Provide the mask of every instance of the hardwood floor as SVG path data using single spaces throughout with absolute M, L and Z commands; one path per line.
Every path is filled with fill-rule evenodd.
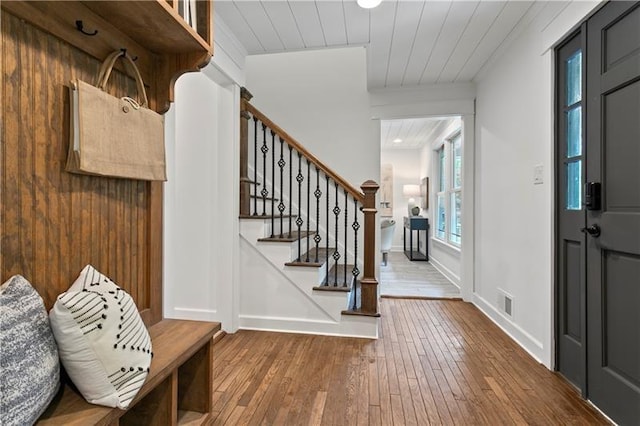
M 403 252 L 390 252 L 388 255 L 388 264 L 380 266 L 380 294 L 384 297 L 446 298 L 461 298 L 459 289 L 455 286 L 433 266 L 430 262 L 416 261 L 410 261 Z
M 540 365 L 472 305 L 461 301 L 381 299 L 381 336 L 377 341 L 351 338 L 243 331 L 224 337 L 214 348 L 214 425 L 428 425 L 432 424 L 477 425 L 527 424 L 536 425 L 609 424 L 579 396 L 576 391 L 561 378 Z

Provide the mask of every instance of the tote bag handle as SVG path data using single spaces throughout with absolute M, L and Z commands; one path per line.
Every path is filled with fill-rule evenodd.
M 97 81 L 97 87 L 103 91 L 104 91 L 114 65 L 118 58 L 122 57 L 126 60 L 126 64 L 130 65 L 129 69 L 133 70 L 134 77 L 136 81 L 138 94 L 140 99 L 139 106 L 148 108 L 148 101 L 142 77 L 137 67 L 131 57 L 127 54 L 125 50 L 118 50 L 110 54 L 103 63 L 100 70 Z

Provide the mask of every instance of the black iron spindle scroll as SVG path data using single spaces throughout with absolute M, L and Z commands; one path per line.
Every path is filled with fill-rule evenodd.
M 352 271 L 353 279 L 353 305 L 352 309 L 355 310 L 357 309 L 357 279 L 360 272 L 358 268 L 358 230 L 360 229 L 360 225 L 358 222 L 358 202 L 354 197 L 354 221 L 352 225 L 352 229 L 354 230 L 354 266 Z
M 348 231 L 347 233 L 348 223 L 348 194 L 345 188 L 344 193 L 344 197 L 345 201 L 344 204 L 345 208 L 344 215 L 345 216 L 344 221 L 344 278 L 343 287 L 347 287 L 347 266 L 348 254 L 347 247 L 348 247 L 347 243 L 347 239 Z
M 338 184 L 339 183 L 335 182 L 335 206 L 333 210 L 335 217 L 335 250 L 333 254 L 334 264 L 334 286 L 337 286 L 338 282 L 338 262 L 341 256 L 339 252 L 339 248 L 338 244 L 339 240 L 338 233 L 338 229 L 339 215 L 341 211 L 339 204 L 339 197 Z
M 285 206 L 283 201 L 284 197 L 283 186 L 283 170 L 286 163 L 283 157 L 283 151 L 284 139 L 279 137 L 280 145 L 280 158 L 278 164 L 280 171 L 280 200 L 278 205 L 280 225 L 280 235 L 279 233 L 280 238 L 283 238 L 283 213 L 285 209 Z
M 261 148 L 261 151 L 263 155 L 263 188 L 261 192 L 263 204 L 263 209 L 262 216 L 266 216 L 266 200 L 268 195 L 268 191 L 266 183 L 267 172 L 266 165 L 266 159 L 269 149 L 267 145 L 266 136 L 266 126 L 263 122 L 262 126 L 263 140 L 263 144 Z
M 289 150 L 289 196 L 288 200 L 289 206 L 288 234 L 289 239 L 292 233 L 292 206 L 293 202 L 292 195 L 292 176 L 293 174 L 292 169 L 293 165 L 292 158 L 292 151 L 293 149 L 291 145 L 288 146 Z
M 315 263 L 318 263 L 319 259 L 318 254 L 319 256 L 319 244 L 322 238 L 320 235 L 319 225 L 320 217 L 320 199 L 322 195 L 322 190 L 321 192 L 319 184 L 320 174 L 319 169 L 316 165 L 315 169 L 316 171 L 316 188 L 314 192 L 314 195 L 316 199 L 316 229 L 314 237 L 315 246 L 316 250 L 315 255 Z
M 272 238 L 274 237 L 275 217 L 274 213 L 275 203 L 275 175 L 274 177 L 275 169 L 275 132 L 271 129 L 271 195 L 272 199 L 270 205 L 271 203 L 271 226 L 270 237 Z
M 253 215 L 257 215 L 257 200 L 258 196 L 257 185 L 258 185 L 257 181 L 258 159 L 257 153 L 258 151 L 257 144 L 258 146 L 258 119 L 254 114 L 253 118 L 254 124 L 254 184 L 253 182 L 254 190 L 254 208 Z
M 301 171 L 301 162 L 302 154 L 298 151 L 298 173 L 296 177 L 296 181 L 298 182 L 298 212 L 296 222 L 298 234 L 297 238 L 298 246 L 298 253 L 297 260 L 300 261 L 302 260 L 301 253 L 301 228 L 303 221 L 301 214 L 301 207 L 302 203 L 301 198 L 301 189 L 304 178 Z
M 326 238 L 325 245 L 326 251 L 326 255 L 325 253 L 326 259 L 325 266 L 326 270 L 325 277 L 325 284 L 329 286 L 329 205 L 330 201 L 329 184 L 329 176 L 325 174 L 326 180 L 326 210 L 325 214 L 326 220 L 326 228 L 325 226 Z
M 311 195 L 310 186 L 311 181 L 310 174 L 310 162 L 307 158 L 307 189 L 306 193 L 307 205 L 306 210 L 307 214 L 306 229 L 306 245 L 307 249 L 306 258 L 306 262 L 310 261 L 309 255 L 310 247 L 310 193 Z

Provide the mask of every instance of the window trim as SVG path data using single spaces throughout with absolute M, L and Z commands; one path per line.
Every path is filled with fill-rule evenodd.
M 452 214 L 451 201 L 454 193 L 459 193 L 461 198 L 461 205 L 463 201 L 463 193 L 464 181 L 462 172 L 464 159 L 463 154 L 464 140 L 462 132 L 462 126 L 451 132 L 445 137 L 438 141 L 432 146 L 435 158 L 437 182 L 435 182 L 435 198 L 434 227 L 435 231 L 432 235 L 432 239 L 455 250 L 460 251 L 462 244 L 452 240 L 451 227 Z M 454 140 L 460 136 L 462 162 L 461 164 L 460 187 L 454 187 L 454 163 L 455 159 L 453 153 Z M 444 239 L 438 235 L 440 225 L 439 214 L 439 202 L 441 195 L 444 203 Z M 441 174 L 441 168 L 440 153 L 442 149 L 444 153 L 444 160 L 445 172 Z M 444 174 L 444 191 L 440 191 L 441 185 L 441 178 Z M 462 240 L 462 234 L 459 239 Z

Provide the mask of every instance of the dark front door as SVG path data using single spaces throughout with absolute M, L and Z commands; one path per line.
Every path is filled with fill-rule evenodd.
M 587 392 L 589 399 L 620 425 L 640 425 L 640 3 L 610 2 L 587 21 L 586 88 L 586 118 L 587 122 L 586 143 L 586 181 L 601 183 L 601 207 L 586 211 L 588 236 L 586 242 L 587 326 Z

